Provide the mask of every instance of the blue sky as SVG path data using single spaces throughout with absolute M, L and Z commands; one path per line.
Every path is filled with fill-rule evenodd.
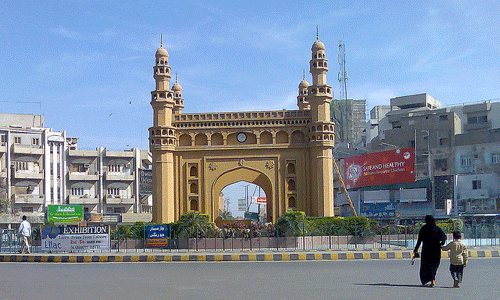
M 252 110 L 296 109 L 297 86 L 302 79 L 302 71 L 308 68 L 311 46 L 316 38 L 316 26 L 319 25 L 319 37 L 326 47 L 330 70 L 328 80 L 337 96 L 339 92 L 337 55 L 339 39 L 345 44 L 348 74 L 348 96 L 357 99 L 367 99 L 368 109 L 378 104 L 388 104 L 391 97 L 427 92 L 446 105 L 500 98 L 500 6 L 497 1 L 200 1 L 0 1 L 0 112 L 44 114 L 46 126 L 58 131 L 66 129 L 68 136 L 79 137 L 81 149 L 102 146 L 115 149 L 135 147 L 147 149 L 147 128 L 152 125 L 152 110 L 150 106 L 150 91 L 155 88 L 152 73 L 155 53 L 163 33 L 163 42 L 170 55 L 170 65 L 182 86 L 186 113 Z

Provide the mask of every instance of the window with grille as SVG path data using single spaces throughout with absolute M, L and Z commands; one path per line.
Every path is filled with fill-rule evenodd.
M 119 196 L 120 192 L 120 189 L 118 188 L 109 188 L 108 187 L 107 192 L 108 195 Z
M 461 161 L 461 165 L 464 166 L 470 166 L 471 164 L 471 158 L 462 158 Z
M 122 165 L 114 164 L 108 166 L 108 170 L 111 172 L 121 172 L 122 170 L 123 165 L 122 167 Z
M 500 164 L 500 154 L 492 154 L 491 159 L 491 163 L 494 164 Z
M 28 166 L 28 162 L 17 161 L 16 160 L 15 165 L 16 170 L 20 170 L 27 171 L 29 169 Z
M 71 195 L 74 196 L 83 196 L 84 194 L 84 188 L 78 187 L 80 188 L 71 188 Z

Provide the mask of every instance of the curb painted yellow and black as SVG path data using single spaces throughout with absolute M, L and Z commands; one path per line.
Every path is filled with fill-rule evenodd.
M 412 251 L 345 251 L 347 252 L 287 253 L 248 253 L 226 254 L 147 254 L 139 255 L 117 254 L 102 254 L 98 255 L 92 254 L 73 255 L 53 254 L 38 255 L 36 254 L 20 254 L 0 255 L 0 262 L 30 262 L 53 263 L 87 263 L 110 262 L 195 262 L 199 261 L 206 262 L 227 262 L 250 261 L 291 261 L 334 260 L 389 259 L 410 259 L 412 256 Z M 500 250 L 471 250 L 468 257 L 477 258 L 500 257 Z M 442 257 L 447 258 L 449 253 L 443 252 Z

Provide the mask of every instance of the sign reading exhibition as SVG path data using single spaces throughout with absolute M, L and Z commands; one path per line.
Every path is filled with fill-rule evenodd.
M 110 251 L 110 230 L 109 225 L 97 225 L 95 226 L 44 226 L 41 231 L 42 247 L 42 251 L 49 252 L 93 252 Z

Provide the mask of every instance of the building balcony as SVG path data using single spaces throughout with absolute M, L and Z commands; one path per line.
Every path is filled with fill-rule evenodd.
M 105 176 L 105 180 L 112 181 L 133 181 L 135 180 L 135 176 L 133 172 L 129 174 L 127 173 L 112 172 L 106 171 Z
M 81 205 L 88 204 L 98 204 L 99 202 L 99 198 L 95 197 L 90 197 L 87 195 L 83 195 L 85 196 L 68 196 L 69 204 Z
M 487 101 L 484 101 L 486 102 L 476 104 L 466 105 L 463 108 L 463 112 L 466 114 L 481 112 L 486 112 L 491 110 L 491 102 Z
M 69 175 L 69 180 L 72 181 L 95 181 L 99 180 L 99 175 L 97 174 L 93 174 L 86 172 L 70 172 Z
M 132 205 L 135 203 L 135 199 L 133 198 L 125 198 L 121 196 L 111 195 L 107 195 L 105 200 L 107 205 L 112 204 L 121 204 Z
M 0 145 L 0 153 L 4 153 L 8 151 L 7 150 L 6 142 L 1 142 Z
M 36 145 L 28 145 L 18 144 L 14 144 L 12 145 L 13 149 L 13 152 L 17 154 L 24 154 L 39 155 L 43 155 L 43 150 L 42 146 Z
M 114 151 L 106 150 L 105 155 L 107 157 L 111 157 L 128 158 L 133 158 L 134 156 L 134 151 L 126 151 L 128 150 L 122 151 Z
M 474 190 L 468 190 L 465 194 L 464 192 L 461 196 L 462 199 L 488 199 L 489 197 L 489 191 L 486 189 L 478 189 Z
M 492 128 L 492 124 L 491 121 L 488 120 L 487 122 L 475 123 L 468 123 L 464 125 L 464 127 L 465 131 L 482 130 L 486 129 L 490 129 Z
M 44 174 L 40 172 L 33 171 L 17 170 L 14 173 L 14 178 L 17 179 L 36 179 L 41 180 L 44 178 Z
M 97 150 L 69 150 L 69 156 L 72 157 L 98 157 L 99 154 Z
M 44 202 L 44 195 L 38 194 L 17 194 L 13 195 L 13 200 L 15 204 L 43 204 Z

